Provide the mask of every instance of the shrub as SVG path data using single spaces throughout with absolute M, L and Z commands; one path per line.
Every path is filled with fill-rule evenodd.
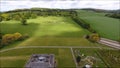
M 22 36 L 22 34 L 21 34 L 17 32 L 18 33 L 14 33 L 14 38 L 15 40 L 19 40 Z
M 23 40 L 24 39 L 28 36 L 21 36 L 23 35 L 17 32 L 13 34 L 6 34 L 2 36 L 1 43 L 2 47 L 3 45 L 7 45 L 15 41 Z M 22 38 L 23 38 L 23 39 L 22 39 Z
M 100 40 L 100 36 L 96 33 L 92 33 L 94 34 L 91 34 L 89 40 L 91 41 L 96 42 Z
M 28 36 L 30 35 L 27 34 L 23 35 L 23 36 L 19 38 L 19 40 L 23 40 L 30 37 Z
M 3 45 L 8 45 L 8 44 L 13 42 L 15 39 L 14 40 L 14 35 L 12 34 L 6 34 L 4 35 L 3 35 L 1 43 Z
M 77 56 L 76 59 L 76 60 L 79 65 L 80 60 L 81 62 L 81 57 L 79 56 Z

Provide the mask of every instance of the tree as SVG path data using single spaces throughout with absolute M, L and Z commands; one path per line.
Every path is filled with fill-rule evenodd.
M 38 16 L 34 13 L 32 13 L 31 16 L 31 18 L 36 18 Z
M 4 21 L 10 20 L 9 14 L 5 13 L 4 13 L 0 15 L 2 16 L 0 17 L 4 18 L 1 20 L 6 20 Z
M 91 37 L 88 35 L 86 35 L 85 38 L 88 39 Z
M 21 20 L 21 19 L 20 15 L 14 15 L 14 20 L 19 20 L 17 21 Z
M 2 39 L 2 33 L 0 33 L 0 39 Z
M 0 17 L 0 21 L 1 23 L 3 19 L 1 15 Z
M 2 41 L 2 33 L 0 33 L 0 45 L 1 43 Z M 1 48 L 2 46 L 1 44 L 0 46 Z
M 22 26 L 23 25 L 27 25 L 27 20 L 25 19 L 21 19 Z
M 79 65 L 80 60 L 81 62 L 81 57 L 79 56 L 77 56 L 76 59 L 76 60 Z

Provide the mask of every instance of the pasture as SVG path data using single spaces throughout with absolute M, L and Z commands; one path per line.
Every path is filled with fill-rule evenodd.
M 78 10 L 78 12 L 77 10 L 79 18 L 83 20 L 87 23 L 89 23 L 94 30 L 99 33 L 102 37 L 114 40 L 120 40 L 120 29 L 119 31 L 120 27 L 120 23 L 119 19 L 112 18 L 104 16 L 106 14 L 104 13 L 98 13 L 91 11 Z

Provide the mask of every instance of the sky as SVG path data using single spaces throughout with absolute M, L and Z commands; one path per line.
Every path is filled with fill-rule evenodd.
M 120 0 L 0 0 L 0 11 L 7 11 L 16 9 L 29 8 L 37 7 L 40 8 L 55 8 L 64 9 L 79 8 L 79 9 L 82 8 L 91 8 L 102 9 L 111 10 L 115 10 L 120 9 Z

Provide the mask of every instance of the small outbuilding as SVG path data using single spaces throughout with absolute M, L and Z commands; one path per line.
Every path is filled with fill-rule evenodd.
M 33 54 L 27 63 L 26 62 L 25 68 L 56 68 L 55 60 L 54 55 L 55 54 Z

